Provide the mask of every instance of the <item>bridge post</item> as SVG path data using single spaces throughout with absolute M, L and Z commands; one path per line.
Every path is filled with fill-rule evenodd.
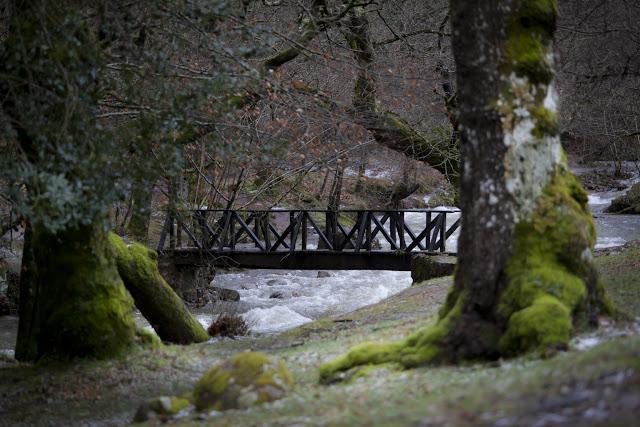
M 402 212 L 395 212 L 398 217 L 397 223 L 397 227 L 399 235 L 400 247 L 402 250 L 406 249 L 406 244 L 404 232 L 404 212 L 400 211 Z
M 372 233 L 371 229 L 372 225 L 372 220 L 371 218 L 374 213 L 370 211 L 367 211 L 365 215 L 366 215 L 365 232 L 366 230 L 366 248 L 368 252 L 371 252 L 372 246 Z
M 295 212 L 291 211 L 289 212 L 290 230 L 290 251 L 295 251 L 297 237 L 296 232 L 296 228 L 297 222 L 295 216 Z
M 426 232 L 425 242 L 425 246 L 427 250 L 430 250 L 430 245 L 431 231 Z M 427 230 L 430 225 L 432 220 L 432 215 L 430 211 L 426 213 L 426 228 Z
M 269 212 L 265 212 L 263 215 L 262 219 L 263 227 L 264 238 L 266 251 L 269 252 L 271 251 L 270 230 L 269 223 Z
M 396 231 L 396 212 L 392 212 L 389 216 L 389 224 L 390 236 L 395 246 L 397 238 Z
M 442 215 L 440 233 L 440 252 L 445 252 L 446 250 L 446 212 L 444 212 L 440 215 Z
M 302 243 L 302 251 L 307 251 L 307 242 L 308 236 L 307 223 L 308 211 L 303 211 L 301 212 L 302 218 L 301 227 L 302 237 L 301 235 Z

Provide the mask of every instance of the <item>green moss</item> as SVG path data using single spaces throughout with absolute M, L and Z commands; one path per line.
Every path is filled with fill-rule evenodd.
M 545 33 L 548 37 L 552 37 L 555 29 L 557 12 L 558 9 L 557 0 L 522 0 L 518 16 L 520 23 L 523 27 L 536 28 L 540 31 Z
M 506 66 L 521 77 L 527 77 L 532 84 L 549 84 L 553 77 L 553 70 L 547 58 L 549 53 L 554 30 L 557 10 L 557 4 L 555 0 L 523 0 L 513 15 L 508 30 L 508 36 L 505 50 Z
M 505 49 L 506 55 L 516 75 L 523 77 L 528 77 L 530 82 L 536 84 L 546 84 L 550 83 L 553 77 L 553 71 L 546 59 L 549 47 L 538 37 L 527 30 L 519 30 L 513 30 L 508 39 Z
M 400 358 L 400 352 L 404 346 L 403 342 L 397 343 L 363 343 L 354 347 L 347 353 L 331 361 L 320 366 L 320 383 L 330 383 L 335 382 L 341 379 L 339 374 L 352 368 L 357 366 L 381 364 L 386 363 L 399 362 Z
M 535 122 L 535 127 L 531 133 L 537 138 L 542 138 L 546 136 L 556 136 L 558 133 L 558 119 L 556 113 L 542 106 L 536 106 L 529 110 Z
M 111 245 L 115 251 L 118 271 L 124 282 L 127 289 L 134 298 L 136 305 L 155 330 L 162 340 L 182 344 L 207 341 L 209 336 L 202 326 L 188 310 L 181 299 L 166 282 L 159 272 L 157 264 L 157 253 L 143 245 L 136 243 L 128 245 L 118 236 L 112 233 L 109 237 Z
M 158 414 L 165 415 L 174 415 L 178 413 L 189 406 L 190 404 L 189 400 L 181 397 L 162 397 L 154 399 L 150 402 L 150 408 Z
M 242 408 L 279 399 L 293 388 L 293 379 L 283 362 L 270 359 L 267 355 L 257 352 L 244 352 L 212 368 L 198 381 L 193 392 L 194 402 L 197 410 L 222 410 Z
M 556 347 L 567 346 L 572 328 L 572 320 L 586 313 L 588 318 L 593 317 L 593 311 L 607 312 L 606 296 L 598 284 L 591 258 L 591 250 L 595 242 L 595 230 L 590 211 L 587 204 L 588 198 L 578 181 L 565 166 L 558 166 L 554 177 L 544 190 L 538 202 L 538 207 L 530 221 L 521 222 L 516 227 L 516 241 L 512 256 L 506 266 L 508 284 L 501 297 L 498 308 L 498 314 L 507 325 L 505 334 L 500 343 L 501 354 L 512 355 L 534 350 L 544 350 L 547 346 Z M 595 305 L 587 303 L 594 300 L 599 302 Z
M 441 357 L 442 344 L 448 333 L 452 323 L 460 315 L 465 293 L 459 293 L 453 308 L 448 311 L 445 316 L 441 317 L 435 325 L 422 328 L 410 335 L 406 340 L 394 343 L 364 343 L 354 347 L 346 354 L 320 366 L 320 383 L 329 383 L 337 381 L 347 376 L 340 374 L 357 366 L 374 365 L 389 363 L 397 363 L 407 368 L 413 367 L 439 361 Z
M 569 308 L 557 299 L 548 295 L 544 295 L 535 299 L 533 303 L 526 308 L 517 312 L 510 317 L 507 330 L 499 342 L 500 351 L 503 355 L 510 356 L 534 350 L 546 351 L 550 349 L 565 349 L 570 338 L 572 327 L 572 320 Z
M 54 234 L 49 233 L 42 229 L 34 230 L 32 243 L 40 281 L 39 285 L 38 306 L 40 326 L 37 336 L 38 357 L 48 356 L 91 357 L 103 358 L 117 355 L 136 342 L 150 343 L 144 335 L 140 336 L 133 317 L 133 302 L 120 277 L 114 261 L 114 254 L 106 233 L 96 224 Z

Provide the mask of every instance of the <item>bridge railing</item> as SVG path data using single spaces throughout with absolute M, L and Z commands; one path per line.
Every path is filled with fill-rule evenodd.
M 338 211 L 316 210 L 218 210 L 202 209 L 167 215 L 157 247 L 159 251 L 193 248 L 214 252 L 237 251 L 279 252 L 310 251 L 330 251 L 339 252 L 404 251 L 446 252 L 448 239 L 460 228 L 459 210 L 342 210 Z M 447 225 L 448 214 L 451 224 Z M 415 220 L 424 218 L 424 222 Z

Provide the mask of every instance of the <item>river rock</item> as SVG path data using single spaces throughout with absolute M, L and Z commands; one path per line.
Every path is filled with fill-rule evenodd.
M 212 301 L 240 301 L 240 293 L 234 290 L 218 287 L 212 287 L 208 289 L 212 296 Z
M 629 214 L 640 214 L 640 183 L 639 183 L 632 186 L 627 192 L 627 193 L 613 200 L 610 206 L 604 211 L 608 213 Z
M 280 291 L 275 291 L 277 292 L 273 292 L 269 297 L 271 299 L 283 299 L 285 298 L 285 294 L 284 293 Z
M 317 276 L 317 278 L 326 278 L 331 277 L 330 273 L 329 273 L 325 271 L 318 271 Z
M 288 284 L 287 282 L 281 279 L 271 279 L 266 282 L 267 286 L 287 286 Z
M 422 254 L 417 254 L 412 257 L 411 262 L 411 275 L 413 283 L 417 283 L 434 278 L 448 276 L 453 274 L 456 262 L 456 258 L 448 255 L 437 255 L 437 256 Z
M 231 409 L 244 409 L 255 405 L 280 399 L 293 389 L 293 379 L 287 368 L 283 362 L 271 358 L 265 354 L 257 352 L 244 352 L 238 354 L 222 363 L 214 366 L 198 381 L 193 392 L 194 403 L 198 411 L 212 410 L 221 411 Z

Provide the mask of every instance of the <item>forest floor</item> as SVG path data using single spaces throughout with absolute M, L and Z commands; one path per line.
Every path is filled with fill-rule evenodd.
M 640 410 L 640 336 L 634 323 L 606 323 L 597 331 L 583 333 L 572 341 L 571 349 L 546 360 L 528 357 L 462 366 L 427 367 L 403 371 L 387 365 L 363 373 L 346 382 L 327 386 L 318 384 L 318 366 L 362 341 L 385 341 L 401 339 L 419 326 L 433 322 L 451 284 L 451 277 L 421 283 L 381 302 L 335 318 L 324 318 L 275 336 L 219 341 L 187 346 L 167 346 L 154 350 L 137 350 L 122 358 L 109 361 L 81 361 L 71 364 L 20 364 L 11 359 L 0 359 L 0 425 L 117 425 L 130 423 L 140 402 L 152 397 L 178 395 L 188 392 L 208 368 L 235 353 L 251 349 L 265 352 L 284 360 L 295 378 L 296 389 L 283 400 L 249 409 L 207 414 L 181 413 L 182 417 L 171 421 L 180 425 L 211 425 L 230 426 L 253 425 L 421 425 L 526 425 L 545 426 L 568 425 L 633 425 Z M 620 308 L 636 319 L 640 316 L 640 241 L 601 253 L 597 261 L 610 296 Z

